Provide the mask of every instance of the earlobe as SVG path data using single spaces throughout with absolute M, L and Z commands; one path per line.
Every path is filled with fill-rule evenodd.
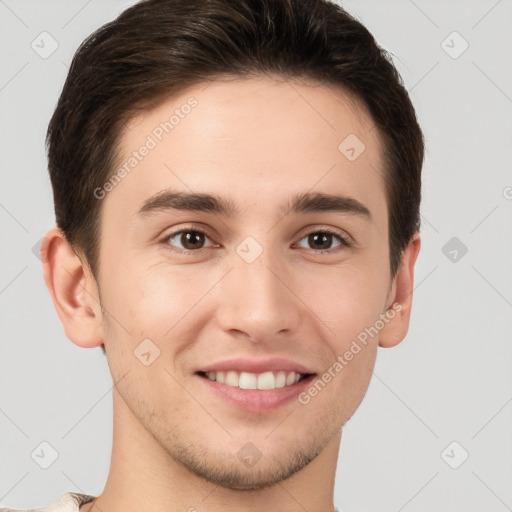
M 385 314 L 389 319 L 385 326 L 381 331 L 379 341 L 379 346 L 388 348 L 398 345 L 405 337 L 408 331 L 412 304 L 414 281 L 414 268 L 419 252 L 421 243 L 419 234 L 415 233 L 406 249 L 403 251 L 401 264 L 393 281 L 387 304 L 387 310 Z
M 41 248 L 41 256 L 43 264 L 44 278 L 55 308 L 64 328 L 67 337 L 78 346 L 89 348 L 99 346 L 103 343 L 103 339 L 101 327 L 101 311 L 97 286 L 95 281 L 87 266 L 78 257 L 60 229 L 54 227 L 46 235 Z

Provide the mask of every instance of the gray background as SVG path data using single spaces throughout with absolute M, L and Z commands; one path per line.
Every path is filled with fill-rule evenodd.
M 374 378 L 359 410 L 344 429 L 336 482 L 335 501 L 344 512 L 512 511 L 512 388 L 511 384 L 512 240 L 512 73 L 510 55 L 512 44 L 512 4 L 511 0 L 449 1 L 404 0 L 386 1 L 351 1 L 342 4 L 371 30 L 383 47 L 390 51 L 415 104 L 428 145 L 423 177 L 422 248 L 417 265 L 414 304 L 410 330 L 405 341 L 394 349 L 379 349 Z M 46 127 L 61 90 L 72 54 L 87 35 L 134 2 L 89 0 L 57 1 L 0 0 L 0 167 L 1 171 L 0 204 L 1 247 L 0 256 L 0 505 L 22 508 L 47 506 L 67 490 L 99 495 L 107 478 L 112 444 L 112 381 L 101 349 L 81 349 L 67 340 L 44 285 L 40 262 L 32 250 L 55 221 L 43 142 Z M 53 38 L 59 46 L 51 55 L 39 55 L 52 49 Z

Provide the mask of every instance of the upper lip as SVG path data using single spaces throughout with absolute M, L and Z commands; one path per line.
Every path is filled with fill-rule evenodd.
M 262 373 L 269 371 L 279 371 L 279 370 L 304 374 L 311 374 L 316 372 L 303 365 L 284 358 L 253 359 L 245 358 L 235 358 L 233 359 L 225 360 L 202 367 L 199 371 L 204 372 L 228 371 L 231 370 L 239 372 Z

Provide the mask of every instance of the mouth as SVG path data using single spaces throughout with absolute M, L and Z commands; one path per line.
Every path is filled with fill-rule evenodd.
M 251 390 L 272 390 L 291 386 L 307 378 L 314 374 L 304 374 L 293 371 L 268 371 L 261 373 L 241 372 L 233 370 L 223 371 L 197 372 L 200 376 L 208 378 L 209 380 L 218 382 L 230 387 Z
M 293 371 L 277 370 L 267 371 L 260 373 L 253 373 L 244 371 L 228 370 L 221 371 L 200 371 L 195 373 L 206 386 L 216 397 L 220 397 L 225 403 L 238 409 L 259 414 L 281 407 L 290 402 L 309 386 L 316 373 L 301 373 Z

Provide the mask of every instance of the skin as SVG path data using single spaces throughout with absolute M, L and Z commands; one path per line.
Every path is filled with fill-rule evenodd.
M 104 343 L 113 380 L 114 432 L 110 471 L 104 491 L 94 502 L 81 507 L 81 511 L 244 511 L 279 510 L 285 512 L 332 511 L 335 473 L 343 425 L 357 409 L 368 387 L 378 347 L 395 347 L 407 334 L 411 308 L 414 266 L 421 244 L 417 233 L 405 251 L 398 274 L 392 279 L 389 270 L 388 219 L 379 134 L 363 106 L 338 88 L 262 76 L 197 85 L 169 98 L 153 110 L 133 118 L 120 138 L 120 165 L 170 113 L 194 96 L 199 104 L 102 200 L 99 281 L 95 281 L 78 250 L 76 254 L 56 227 L 48 232 L 44 277 L 68 338 L 79 347 L 94 348 Z M 211 392 L 196 372 L 202 366 L 238 356 L 258 358 L 281 356 L 306 365 L 321 376 L 361 333 L 396 303 L 402 308 L 307 406 L 294 400 L 274 410 L 257 413 L 238 410 Z M 175 190 L 216 193 L 230 198 L 243 214 L 232 219 L 202 212 L 162 211 L 142 217 L 136 215 L 146 199 L 171 186 Z M 293 194 L 311 191 L 342 194 L 357 199 L 371 211 L 372 219 L 343 212 L 281 213 L 280 208 Z M 307 238 L 310 233 L 322 233 L 322 227 L 335 229 L 349 236 L 355 245 L 344 248 L 334 236 L 324 249 Z M 355 161 L 349 161 L 337 148 L 348 134 L 356 134 L 367 148 Z M 208 233 L 188 255 L 181 236 L 168 236 L 191 225 Z M 147 337 L 160 349 L 160 356 L 147 367 L 132 352 Z M 264 252 L 249 264 L 235 250 L 248 235 L 257 240 Z M 241 463 L 236 453 L 249 441 L 262 453 L 259 461 L 250 468 Z

